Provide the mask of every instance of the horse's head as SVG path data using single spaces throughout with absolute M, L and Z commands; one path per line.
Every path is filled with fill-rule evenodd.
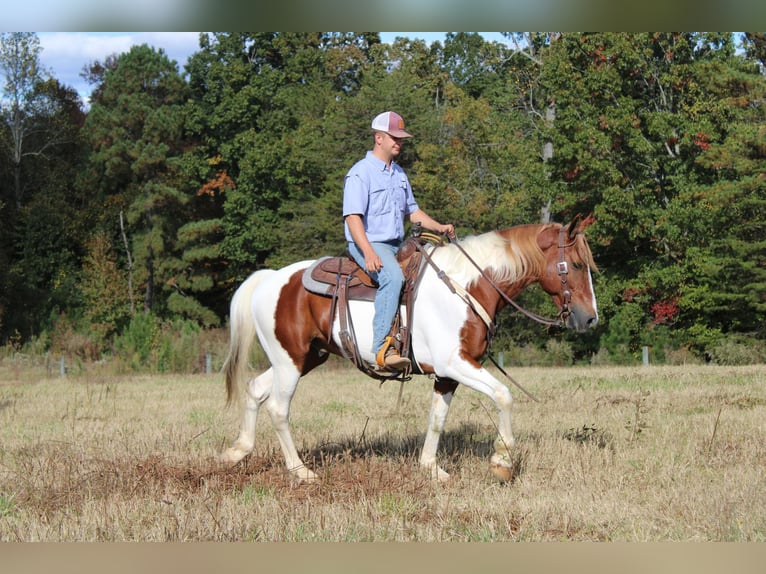
M 592 217 L 582 218 L 578 215 L 567 225 L 545 227 L 538 237 L 538 245 L 544 253 L 545 267 L 539 281 L 540 285 L 553 299 L 559 309 L 561 319 L 569 327 L 578 331 L 583 331 L 595 326 L 598 321 L 597 304 L 592 282 L 591 271 L 597 269 L 583 232 L 594 221 Z

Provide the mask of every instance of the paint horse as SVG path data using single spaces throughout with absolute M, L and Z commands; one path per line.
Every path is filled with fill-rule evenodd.
M 555 223 L 523 225 L 467 237 L 460 242 L 431 248 L 414 303 L 410 352 L 414 374 L 430 374 L 435 377 L 428 426 L 419 462 L 437 481 L 447 481 L 450 477 L 437 463 L 437 448 L 455 390 L 460 383 L 489 397 L 498 410 L 498 432 L 489 468 L 501 481 L 512 478 L 512 450 L 515 445 L 511 427 L 512 392 L 479 363 L 486 353 L 497 313 L 526 287 L 537 282 L 559 308 L 559 323 L 580 332 L 589 329 L 599 321 L 591 274 L 595 265 L 583 231 L 594 220 L 577 218 L 566 226 Z M 278 270 L 261 270 L 252 274 L 236 291 L 231 302 L 229 354 L 224 365 L 228 401 L 236 399 L 244 403 L 239 438 L 220 455 L 223 462 L 236 464 L 254 448 L 256 420 L 261 405 L 269 413 L 289 470 L 298 481 L 315 481 L 318 476 L 304 464 L 297 451 L 289 427 L 290 405 L 300 378 L 325 361 L 331 353 L 343 355 L 338 318 L 330 298 L 307 291 L 302 284 L 302 274 L 313 262 L 305 260 Z M 357 334 L 360 357 L 370 365 L 376 364 L 371 350 L 373 303 L 365 301 L 350 301 L 349 310 Z M 272 367 L 251 379 L 248 361 L 256 334 Z

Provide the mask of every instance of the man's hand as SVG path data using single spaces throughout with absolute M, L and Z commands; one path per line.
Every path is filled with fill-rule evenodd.
M 383 266 L 382 262 L 379 256 L 372 249 L 369 254 L 365 254 L 365 270 L 368 272 L 378 272 Z
M 453 224 L 443 224 L 438 227 L 437 231 L 443 234 L 445 234 L 451 239 L 455 239 L 455 233 Z
M 421 224 L 423 228 L 440 233 L 445 234 L 452 239 L 455 239 L 454 224 L 442 224 L 432 218 L 420 209 L 409 215 L 410 222 L 414 224 L 417 223 Z

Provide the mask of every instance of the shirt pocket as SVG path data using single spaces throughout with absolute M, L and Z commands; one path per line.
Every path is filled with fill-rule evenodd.
M 406 179 L 402 179 L 397 185 L 396 188 L 400 198 L 403 204 L 407 204 L 406 203 L 408 192 L 408 183 Z
M 392 209 L 392 203 L 390 199 L 389 194 L 385 188 L 371 190 L 370 195 L 369 210 L 369 214 L 374 216 L 389 213 Z

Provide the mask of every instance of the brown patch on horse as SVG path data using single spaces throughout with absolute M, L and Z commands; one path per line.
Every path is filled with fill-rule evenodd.
M 453 394 L 458 386 L 457 382 L 451 379 L 440 379 L 435 380 L 433 388 L 436 393 L 443 395 L 449 394 Z
M 461 358 L 478 369 L 482 367 L 478 361 L 485 353 L 488 345 L 487 334 L 488 329 L 484 322 L 476 315 L 472 315 L 464 324 L 460 332 L 461 349 L 460 354 Z
M 300 373 L 304 375 L 327 360 L 327 353 L 321 353 L 322 350 L 338 353 L 338 348 L 329 343 L 325 335 L 329 330 L 331 302 L 329 298 L 310 293 L 304 289 L 301 279 L 303 270 L 294 273 L 280 292 L 275 313 L 275 335 L 281 346 L 285 349 Z
M 572 258 L 572 262 L 581 263 L 588 266 L 593 272 L 597 272 L 598 268 L 593 257 L 586 238 L 584 234 L 585 229 L 597 221 L 591 214 L 584 218 L 578 213 L 568 225 L 564 226 L 567 232 L 569 243 L 572 243 L 574 248 Z
M 542 274 L 545 266 L 545 258 L 537 243 L 540 225 L 524 225 L 498 232 L 507 243 L 506 253 L 509 261 L 507 272 L 490 269 L 483 269 L 486 276 L 491 278 L 511 299 L 515 297 Z M 462 358 L 480 369 L 478 361 L 486 353 L 488 345 L 488 327 L 478 315 L 471 310 L 460 334 Z M 468 291 L 493 318 L 507 303 L 490 283 L 482 277 L 467 287 Z
M 576 237 L 575 252 L 576 260 L 590 267 L 592 272 L 598 272 L 598 268 L 592 254 L 586 239 L 584 235 L 581 233 Z
M 567 288 L 571 292 L 572 304 L 590 304 L 590 297 L 583 299 L 583 292 L 578 283 L 582 284 L 584 280 L 581 270 L 587 267 L 594 272 L 598 270 L 583 232 L 584 228 L 593 220 L 576 218 L 567 226 L 557 224 L 553 226 L 544 228 L 539 235 L 538 244 L 545 254 L 547 272 L 543 274 L 539 281 L 544 290 L 549 293 L 560 308 L 562 304 L 562 281 L 556 270 L 560 259 L 560 230 L 564 230 L 566 243 L 563 247 L 567 250 L 568 259 L 573 264 L 568 267 Z
M 469 315 L 460 332 L 461 350 L 460 354 L 462 358 L 480 369 L 479 360 L 484 356 L 488 347 L 488 326 L 473 310 L 469 310 Z M 484 308 L 493 319 L 501 309 L 506 305 L 505 301 L 486 280 L 480 279 L 477 283 L 470 286 L 468 291 Z M 518 295 L 528 284 L 527 280 L 517 282 L 512 285 L 501 285 L 504 291 L 512 298 Z
M 433 365 L 417 361 L 417 365 L 418 371 L 414 374 L 434 374 L 435 372 Z

